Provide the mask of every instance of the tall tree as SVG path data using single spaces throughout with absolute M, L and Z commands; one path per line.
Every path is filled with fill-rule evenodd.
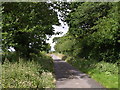
M 48 46 L 48 44 L 46 42 L 46 35 L 53 35 L 54 33 L 54 31 L 52 27 L 53 24 L 59 24 L 58 22 L 57 13 L 53 10 L 52 5 L 51 3 L 41 2 L 6 2 L 1 5 L 4 7 L 2 15 L 3 15 L 3 21 L 2 40 L 3 44 L 2 45 L 3 51 L 7 52 L 9 48 L 12 47 L 21 55 L 27 57 L 29 57 L 29 54 L 32 53 L 38 53 L 39 51 L 46 50 L 46 49 Z
M 118 6 L 118 2 L 85 2 L 81 3 L 77 2 L 70 5 L 75 9 L 71 9 L 71 12 L 67 15 L 66 20 L 68 24 L 69 28 L 69 30 L 68 32 L 71 37 L 72 35 L 73 41 L 75 38 L 75 44 L 77 44 L 73 47 L 77 48 L 73 51 L 73 54 L 76 53 L 75 55 L 87 58 L 92 58 L 98 60 L 103 60 L 111 62 L 114 62 L 120 58 L 119 52 L 120 54 L 120 49 L 117 47 L 120 47 L 119 40 L 120 40 L 119 23 Z M 65 41 L 63 40 L 61 44 L 61 45 L 67 41 Z M 58 47 L 60 46 L 60 43 L 57 43 Z M 61 46 L 61 48 L 65 50 L 65 48 L 62 48 Z M 74 48 L 70 48 L 71 50 Z M 61 39 L 62 41 L 62 38 Z

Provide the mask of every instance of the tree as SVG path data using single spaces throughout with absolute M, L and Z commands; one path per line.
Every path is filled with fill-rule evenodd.
M 48 44 L 46 44 L 46 39 L 47 39 L 46 35 L 50 35 L 48 36 L 55 34 L 53 29 L 52 26 L 54 24 L 59 24 L 58 22 L 57 13 L 53 10 L 55 9 L 49 8 L 51 7 L 51 3 L 41 2 L 38 3 L 38 2 L 18 2 L 12 3 L 14 2 L 6 2 L 1 5 L 4 7 L 2 15 L 3 15 L 3 22 L 2 39 L 2 48 L 4 52 L 7 52 L 10 47 L 13 47 L 18 54 L 25 57 L 29 57 L 30 53 L 36 53 L 36 55 L 40 51 L 46 50 L 46 49 L 48 46 Z
M 70 10 L 72 11 L 66 16 L 66 20 L 68 24 L 69 28 L 69 32 L 68 30 L 69 36 L 71 36 L 75 41 L 74 50 L 72 49 L 74 48 L 70 48 L 68 49 L 73 50 L 73 54 L 76 53 L 75 55 L 76 55 L 79 57 L 90 58 L 98 60 L 98 61 L 103 60 L 110 62 L 114 62 L 118 60 L 120 57 L 119 52 L 120 54 L 119 43 L 120 36 L 119 27 L 119 22 L 118 7 L 118 3 L 116 2 L 85 2 L 81 3 L 77 2 L 78 3 L 74 3 L 69 6 L 75 8 Z M 66 42 L 67 41 L 63 41 L 62 43 L 61 41 L 61 45 Z M 60 47 L 60 46 L 59 42 L 56 46 Z M 61 48 L 63 49 L 63 45 Z M 64 49 L 66 48 L 65 46 Z M 70 43 L 69 45 L 71 45 Z M 62 38 L 61 39 L 62 41 Z

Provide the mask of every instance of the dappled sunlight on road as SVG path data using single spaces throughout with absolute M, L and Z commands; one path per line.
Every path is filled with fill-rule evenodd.
M 90 78 L 87 74 L 81 72 L 66 62 L 62 60 L 58 57 L 53 54 L 51 55 L 54 60 L 55 75 L 57 81 L 56 82 L 56 87 L 59 88 L 103 88 L 101 85 L 94 80 Z

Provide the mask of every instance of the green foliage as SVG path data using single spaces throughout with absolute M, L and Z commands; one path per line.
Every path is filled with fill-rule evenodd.
M 107 62 L 116 62 L 120 57 L 120 53 L 119 42 L 120 36 L 118 18 L 119 18 L 118 11 L 118 3 L 113 2 L 99 2 L 95 3 L 91 2 L 86 2 L 82 3 L 74 3 L 70 6 L 75 8 L 73 9 L 72 10 L 67 17 L 66 20 L 69 26 L 69 30 L 66 36 L 60 38 L 55 47 L 56 47 L 56 51 L 59 51 L 64 53 L 65 55 L 64 51 L 69 55 L 71 55 L 75 57 L 80 57 L 88 59 L 88 58 L 95 59 L 98 61 L 102 61 L 103 60 Z M 69 37 L 71 38 L 68 38 Z M 72 53 L 69 53 L 70 52 Z
M 72 41 L 72 37 L 67 35 L 66 35 L 62 37 L 58 40 L 56 45 L 55 46 L 55 50 L 62 53 L 66 54 L 70 53 L 68 54 L 72 54 L 73 47 L 75 44 L 73 39 Z
M 110 74 L 118 74 L 118 66 L 115 64 L 109 63 L 105 63 L 104 61 L 100 61 L 102 62 L 96 64 L 97 68 L 97 70 L 99 70 L 101 72 L 106 72 L 107 75 L 107 73 Z
M 6 2 L 2 4 L 3 8 L 2 17 L 3 15 L 3 20 L 2 41 L 2 50 L 5 52 L 7 52 L 10 47 L 12 47 L 14 48 L 16 52 L 18 52 L 20 56 L 28 57 L 29 58 L 30 53 L 33 53 L 38 54 L 40 50 L 41 51 L 49 51 L 47 50 L 51 48 L 49 46 L 46 42 L 47 38 L 46 35 L 52 36 L 51 35 L 55 34 L 53 29 L 52 26 L 54 24 L 58 24 L 58 22 L 57 13 L 52 9 L 50 9 L 51 5 L 51 3 L 41 2 L 37 3 L 39 2 L 14 2 L 16 3 L 10 2 Z
M 120 58 L 120 34 L 119 25 L 120 27 L 119 20 L 118 9 L 120 5 L 119 6 L 120 3 L 116 2 L 73 2 L 75 3 L 71 3 L 70 7 L 71 11 L 70 12 L 65 18 L 68 24 L 69 28 L 69 30 L 67 34 L 59 39 L 56 44 L 55 47 L 55 49 L 56 51 L 64 54 L 68 56 L 67 57 L 65 60 L 71 64 L 76 67 L 81 71 L 89 74 L 95 79 L 99 82 L 104 86 L 108 88 L 118 88 L 118 66 Z M 113 83 L 114 81 L 114 85 Z
M 60 37 L 54 37 L 53 40 L 53 42 L 57 42 L 58 41 Z
M 3 65 L 2 66 L 2 87 L 5 88 L 53 88 L 55 87 L 54 82 L 54 78 L 52 74 L 53 72 L 53 63 L 52 58 L 49 57 L 44 55 L 44 54 L 39 55 L 42 57 L 34 57 L 32 60 L 32 61 L 25 60 L 21 58 L 20 57 L 18 62 L 10 62 L 10 61 L 6 59 Z M 12 57 L 10 58 L 14 59 L 16 58 Z

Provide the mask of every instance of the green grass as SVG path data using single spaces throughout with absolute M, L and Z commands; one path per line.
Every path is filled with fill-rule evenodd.
M 94 79 L 98 82 L 103 86 L 107 88 L 118 88 L 118 68 L 117 64 L 110 63 L 102 61 L 100 62 L 98 62 L 94 60 L 89 60 L 77 58 L 78 59 L 68 56 L 65 60 L 72 65 L 77 68 L 81 71 L 88 74 Z
M 52 73 L 53 73 L 53 63 L 52 58 L 51 58 L 47 56 L 43 55 L 40 57 L 33 58 L 37 60 L 28 61 L 20 58 L 19 61 L 13 62 L 9 62 L 7 59 L 2 66 L 2 87 L 5 88 L 38 88 L 36 87 L 41 88 L 54 88 L 55 86 L 54 80 L 55 81 L 54 77 Z
M 104 86 L 107 88 L 118 88 L 118 66 L 115 64 L 109 63 L 103 61 L 96 63 L 96 65 L 94 69 L 89 70 L 89 72 L 86 72 L 92 76 L 92 78 L 99 82 Z
M 101 73 L 93 72 L 95 73 L 91 74 L 92 78 L 99 82 L 100 83 L 107 88 L 118 88 L 118 75 L 113 74 L 109 75 L 108 76 L 105 72 Z

